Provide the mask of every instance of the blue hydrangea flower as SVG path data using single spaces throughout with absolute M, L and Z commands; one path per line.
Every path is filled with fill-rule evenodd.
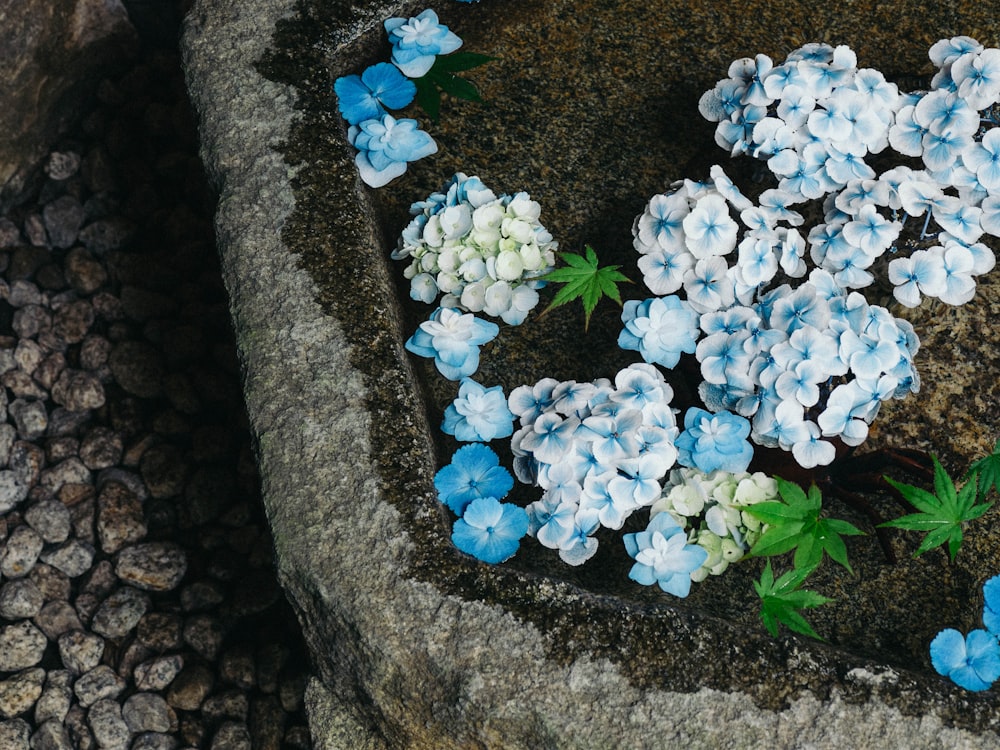
M 994 576 L 986 581 L 983 588 L 984 594 L 984 610 L 983 619 L 986 629 L 990 632 L 1000 637 L 1000 576 Z
M 427 9 L 415 17 L 406 18 L 390 18 L 383 23 L 392 47 L 392 62 L 406 75 L 411 78 L 419 78 L 426 74 L 433 65 L 437 55 L 450 53 L 458 49 L 462 44 L 462 40 L 445 26 L 439 23 L 438 17 L 433 10 Z
M 442 428 L 445 433 L 454 435 L 458 441 L 473 442 L 477 441 L 488 442 L 494 439 L 512 435 L 514 417 L 507 405 L 507 400 L 500 385 L 488 389 L 468 378 L 464 378 L 460 387 L 458 397 L 446 408 Z
M 372 65 L 360 75 L 351 75 L 338 78 L 333 85 L 338 98 L 338 109 L 351 126 L 370 119 L 380 119 L 388 109 L 400 109 L 411 103 L 416 95 L 416 85 L 402 74 L 396 66 L 385 62 Z
M 418 329 L 404 345 L 407 350 L 419 356 L 433 358 L 438 371 L 449 380 L 459 380 L 472 375 L 479 367 L 479 346 L 492 340 L 500 332 L 497 325 L 451 308 L 438 308 Z
M 696 340 L 700 333 L 698 325 L 699 317 L 689 304 L 675 295 L 641 301 L 631 300 L 625 302 L 621 317 L 625 327 L 619 335 L 618 344 L 621 349 L 638 351 L 646 362 L 672 368 L 676 366 L 682 353 L 694 353 L 696 349 Z
M 930 652 L 932 664 L 938 673 L 951 679 L 959 686 L 971 691 L 980 691 L 988 689 L 1000 676 L 1000 646 L 995 635 L 980 629 L 974 630 L 964 637 L 960 632 L 954 629 L 945 629 L 938 633 L 930 645 Z
M 462 551 L 490 564 L 500 563 L 512 557 L 518 549 L 520 540 L 526 535 L 529 524 L 528 515 L 524 509 L 518 506 L 501 502 L 492 496 L 474 500 L 466 507 L 463 517 L 457 520 L 453 527 L 452 540 L 456 547 Z
M 685 429 L 678 437 L 675 443 L 679 455 L 678 462 L 683 465 L 707 473 L 720 469 L 729 472 L 738 473 L 745 472 L 753 456 L 753 447 L 746 439 L 750 433 L 750 422 L 745 418 L 726 411 L 715 414 L 693 406 L 685 414 Z
M 441 502 L 451 509 L 456 515 L 461 516 L 470 502 L 483 497 L 503 498 L 513 488 L 513 478 L 505 468 L 499 465 L 499 459 L 496 453 L 488 447 L 480 443 L 474 443 L 463 447 L 456 451 L 451 462 L 436 473 L 433 481 Z
M 690 591 L 691 573 L 701 567 L 709 555 L 702 547 L 687 544 L 686 534 L 668 512 L 656 514 L 645 531 L 623 535 L 627 553 L 636 560 L 629 573 L 629 578 L 643 585 L 658 584 L 662 590 L 679 597 L 686 597 Z
M 429 134 L 419 129 L 417 121 L 412 119 L 397 119 L 386 113 L 379 119 L 370 119 L 350 127 L 348 133 L 349 142 L 358 150 L 355 161 L 363 181 L 371 187 L 381 187 L 405 172 L 408 163 L 438 152 L 437 144 Z

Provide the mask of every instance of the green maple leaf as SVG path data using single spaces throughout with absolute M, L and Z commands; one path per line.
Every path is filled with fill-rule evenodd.
M 978 476 L 978 499 L 982 501 L 992 488 L 1000 493 L 1000 440 L 998 440 L 991 454 L 972 464 L 966 479 L 970 479 L 974 476 Z
M 429 71 L 423 76 L 413 79 L 417 88 L 416 101 L 433 122 L 438 123 L 440 114 L 441 94 L 446 93 L 453 97 L 470 101 L 482 101 L 477 88 L 470 82 L 458 77 L 455 73 L 475 68 L 496 59 L 486 55 L 468 52 L 459 52 L 448 55 L 438 56 Z
M 566 263 L 566 267 L 556 269 L 540 277 L 541 280 L 566 284 L 557 293 L 543 314 L 555 308 L 578 299 L 582 301 L 585 314 L 585 331 L 589 326 L 589 321 L 592 313 L 600 299 L 605 296 L 622 305 L 620 293 L 617 287 L 617 283 L 628 283 L 629 279 L 618 271 L 619 265 L 600 267 L 596 252 L 588 244 L 585 248 L 585 256 L 571 253 L 560 253 L 558 257 Z
M 824 552 L 832 559 L 853 573 L 847 558 L 847 550 L 841 535 L 864 535 L 862 531 L 846 521 L 821 517 L 822 501 L 820 492 L 814 483 L 806 494 L 797 484 L 775 477 L 781 501 L 769 501 L 746 506 L 745 511 L 767 524 L 767 528 L 750 550 L 751 556 L 772 556 L 795 550 L 793 564 L 796 569 L 809 570 L 815 569 L 822 561 Z
M 760 616 L 765 626 L 772 636 L 778 636 L 779 624 L 783 624 L 793 631 L 823 641 L 799 611 L 820 606 L 833 600 L 816 592 L 799 588 L 813 569 L 796 568 L 787 572 L 775 580 L 770 561 L 768 561 L 759 581 L 754 581 L 754 588 L 761 601 Z
M 977 503 L 979 474 L 973 471 L 969 480 L 957 491 L 954 482 L 941 465 L 936 456 L 931 455 L 934 466 L 934 493 L 915 486 L 901 483 L 885 477 L 918 512 L 879 525 L 881 526 L 928 532 L 913 556 L 917 556 L 947 542 L 950 559 L 954 561 L 962 543 L 962 525 L 983 515 L 994 503 Z

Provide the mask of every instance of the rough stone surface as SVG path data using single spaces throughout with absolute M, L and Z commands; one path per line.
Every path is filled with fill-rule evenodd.
M 563 580 L 490 570 L 439 552 L 449 533 L 432 493 L 433 457 L 418 447 L 432 443 L 400 345 L 406 336 L 388 300 L 395 295 L 382 260 L 388 243 L 369 219 L 375 214 L 370 193 L 360 191 L 343 133 L 330 133 L 329 69 L 310 61 L 290 61 L 293 39 L 301 50 L 324 47 L 333 76 L 357 70 L 359 57 L 372 61 L 390 3 L 353 4 L 318 34 L 315 48 L 303 42 L 315 18 L 287 27 L 289 45 L 272 58 L 275 82 L 260 75 L 275 24 L 303 7 L 291 1 L 249 3 L 203 0 L 189 20 L 184 45 L 190 89 L 201 116 L 204 159 L 221 193 L 217 226 L 245 374 L 249 416 L 260 446 L 264 489 L 283 583 L 299 611 L 321 675 L 306 692 L 316 747 L 692 747 L 999 747 L 996 696 L 970 698 L 923 670 L 789 639 L 768 640 L 753 627 L 648 600 L 638 604 L 589 593 Z M 586 56 L 611 58 L 603 70 L 648 75 L 632 58 L 669 63 L 641 89 L 661 102 L 691 97 L 690 105 L 663 121 L 627 100 L 596 124 L 579 108 L 550 126 L 579 150 L 556 151 L 538 130 L 513 130 L 498 150 L 511 166 L 503 190 L 557 191 L 573 161 L 621 154 L 594 136 L 635 114 L 611 139 L 628 138 L 638 123 L 665 138 L 696 121 L 696 99 L 737 57 L 762 51 L 776 56 L 820 34 L 852 44 L 862 60 L 918 69 L 937 37 L 961 32 L 952 16 L 931 20 L 918 3 L 895 4 L 879 33 L 857 22 L 858 6 L 818 6 L 810 2 L 701 7 L 641 3 L 553 2 L 502 4 L 503 21 L 467 38 L 467 46 L 505 59 L 485 88 L 507 107 L 502 85 L 517 70 L 574 100 L 593 82 L 593 108 L 620 86 L 589 78 Z M 641 153 L 636 172 L 605 161 L 584 201 L 575 191 L 563 202 L 565 229 L 584 224 L 597 235 L 613 213 L 625 229 L 648 197 L 678 176 L 690 145 L 684 137 L 666 163 Z M 390 204 L 404 221 L 406 204 L 437 188 L 454 169 L 479 169 L 474 161 L 413 166 Z M 564 30 L 561 67 L 545 67 L 534 30 Z M 350 226 L 319 249 L 315 224 L 331 205 L 340 207 L 332 232 Z M 322 262 L 325 253 L 359 264 L 365 279 L 338 287 L 338 261 Z M 588 25 L 601 14 L 620 14 L 628 24 L 613 38 Z M 997 21 L 973 9 L 960 23 L 995 39 Z M 454 138 L 495 118 L 492 113 L 455 118 Z M 323 102 L 313 136 L 294 125 L 315 115 L 302 101 Z M 613 172 L 636 187 L 607 188 Z M 223 95 L 235 88 L 245 93 L 237 102 Z M 348 48 L 347 41 L 366 31 L 363 43 Z M 311 227 L 297 235 L 296 221 Z
M 29 0 L 14 4 L 5 9 L 0 27 L 0 55 L 5 73 L 0 90 L 0 97 L 5 103 L 0 120 L 0 199 L 9 201 L 21 196 L 33 170 L 41 166 L 51 144 L 77 119 L 83 116 L 82 104 L 97 80 L 122 61 L 122 56 L 134 54 L 137 39 L 124 7 L 118 0 Z

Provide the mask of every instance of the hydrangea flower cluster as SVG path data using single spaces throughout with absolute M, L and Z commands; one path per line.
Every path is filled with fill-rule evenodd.
M 771 477 L 759 472 L 751 473 L 720 470 L 707 472 L 689 468 L 677 468 L 671 471 L 660 496 L 650 507 L 651 522 L 662 515 L 668 515 L 686 533 L 688 542 L 705 550 L 706 556 L 700 566 L 690 572 L 691 581 L 699 582 L 711 575 L 720 575 L 733 563 L 742 559 L 766 527 L 744 509 L 749 505 L 778 499 L 777 484 Z
M 864 160 L 868 154 L 881 152 L 888 144 L 888 133 L 901 98 L 897 87 L 876 70 L 857 68 L 856 54 L 848 47 L 813 43 L 793 51 L 782 64 L 775 66 L 769 57 L 762 54 L 733 61 L 726 77 L 701 97 L 699 110 L 708 121 L 717 122 L 716 142 L 736 155 L 744 152 L 766 161 L 770 170 L 781 178 L 780 189 L 803 193 L 807 198 L 818 198 L 856 179 L 869 179 L 875 176 Z
M 348 140 L 358 151 L 355 162 L 362 180 L 371 187 L 381 187 L 406 172 L 407 164 L 437 152 L 437 145 L 431 136 L 420 128 L 415 119 L 393 117 L 388 111 L 401 109 L 413 102 L 418 87 L 409 79 L 422 77 L 429 71 L 437 56 L 455 51 L 462 45 L 462 40 L 439 21 L 435 11 L 428 9 L 411 18 L 389 18 L 383 24 L 392 45 L 392 64 L 383 62 L 369 66 L 361 75 L 349 75 L 337 79 L 334 84 L 339 110 L 349 125 Z
M 560 558 L 572 565 L 580 565 L 595 554 L 599 542 L 592 535 L 600 526 L 619 530 L 634 511 L 655 501 L 661 493 L 660 481 L 678 458 L 674 442 L 679 432 L 670 403 L 674 393 L 659 371 L 646 364 L 635 364 L 619 372 L 613 383 L 604 379 L 588 383 L 545 379 L 534 385 L 515 388 L 508 398 L 509 408 L 520 420 L 511 442 L 515 458 L 514 472 L 522 482 L 539 485 L 544 491 L 542 497 L 527 508 L 530 520 L 529 533 L 545 546 L 559 551 Z
M 558 244 L 540 222 L 540 205 L 523 192 L 498 197 L 477 178 L 458 173 L 438 192 L 411 206 L 413 218 L 402 234 L 392 259 L 412 259 L 403 274 L 411 283 L 411 298 L 431 304 L 443 292 L 440 305 L 499 318 L 512 325 L 519 325 L 539 300 L 537 289 L 544 283 L 537 279 L 553 268 Z
M 444 377 L 450 380 L 458 380 L 469 377 L 479 368 L 480 346 L 493 340 L 500 330 L 496 324 L 479 319 L 470 314 L 463 314 L 458 310 L 438 307 L 427 321 L 422 322 L 418 329 L 404 345 L 407 350 L 422 357 L 433 358 L 435 366 Z
M 700 364 L 699 396 L 711 412 L 736 414 L 751 420 L 750 438 L 759 445 L 791 451 L 798 463 L 807 468 L 828 464 L 835 458 L 834 437 L 852 446 L 863 441 L 883 399 L 901 398 L 920 386 L 912 362 L 919 343 L 910 324 L 891 315 L 884 307 L 871 304 L 851 286 L 869 284 L 875 278 L 849 261 L 836 265 L 828 242 L 835 231 L 842 245 L 854 238 L 856 255 L 875 242 L 878 226 L 865 230 L 860 220 L 819 226 L 804 237 L 798 230 L 803 217 L 789 207 L 791 197 L 782 190 L 765 190 L 756 205 L 738 191 L 719 166 L 713 168 L 708 183 L 678 182 L 671 193 L 654 197 L 633 225 L 634 243 L 646 286 L 659 297 L 625 307 L 622 318 L 625 328 L 618 341 L 624 348 L 638 350 L 646 361 L 670 368 L 684 355 L 693 353 Z M 781 280 L 807 279 L 794 286 Z
M 940 631 L 930 644 L 930 654 L 933 667 L 940 674 L 948 677 L 959 686 L 971 691 L 988 690 L 996 680 L 1000 679 L 1000 576 L 994 576 L 984 583 L 984 597 L 985 603 L 983 617 L 985 629 L 975 629 L 965 636 L 957 630 L 950 628 Z

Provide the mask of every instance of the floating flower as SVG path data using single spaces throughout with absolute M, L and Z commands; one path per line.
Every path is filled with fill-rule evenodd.
M 416 16 L 408 19 L 396 17 L 388 19 L 383 23 L 392 47 L 392 62 L 409 78 L 419 78 L 426 74 L 433 65 L 437 55 L 450 53 L 458 49 L 462 44 L 462 40 L 444 25 L 439 23 L 437 14 L 429 8 Z
M 487 497 L 474 500 L 466 507 L 463 516 L 454 523 L 452 541 L 458 549 L 492 565 L 502 562 L 516 554 L 520 540 L 528 532 L 529 520 L 528 515 L 524 509 L 512 504 L 502 503 L 494 497 Z
M 355 162 L 363 181 L 371 187 L 380 187 L 406 172 L 407 163 L 437 153 L 437 145 L 430 135 L 419 129 L 417 121 L 412 119 L 396 119 L 387 113 L 380 118 L 366 120 L 350 128 L 348 134 L 351 144 L 358 149 Z
M 955 629 L 944 629 L 930 643 L 930 654 L 933 667 L 938 673 L 951 679 L 959 686 L 971 691 L 980 691 L 988 689 L 1000 676 L 1000 646 L 995 635 L 984 630 L 974 630 L 965 636 Z
M 748 420 L 730 412 L 711 413 L 693 406 L 686 412 L 684 421 L 685 429 L 676 440 L 679 463 L 709 473 L 719 469 L 733 473 L 745 472 L 753 456 L 753 447 L 747 440 L 751 427 Z
M 457 310 L 439 307 L 418 329 L 404 345 L 407 350 L 419 356 L 433 358 L 438 371 L 447 379 L 458 380 L 472 375 L 479 366 L 479 346 L 492 340 L 499 332 L 498 325 L 477 318 L 471 314 L 463 314 Z
M 696 349 L 696 339 L 699 335 L 698 316 L 688 303 L 675 296 L 653 298 L 642 301 L 630 300 L 625 302 L 621 318 L 625 326 L 618 339 L 618 344 L 622 349 L 638 351 L 646 362 L 657 364 L 670 368 L 676 366 L 682 353 L 693 354 Z
M 451 462 L 436 473 L 433 481 L 441 502 L 448 506 L 456 515 L 462 515 L 467 505 L 474 500 L 486 497 L 502 499 L 513 488 L 513 478 L 507 470 L 499 465 L 499 458 L 493 450 L 479 442 L 459 448 L 452 457 Z
M 416 85 L 402 74 L 397 67 L 389 63 L 378 63 L 369 67 L 360 75 L 350 75 L 336 79 L 334 88 L 338 98 L 338 109 L 350 125 L 356 125 L 366 120 L 379 119 L 390 109 L 400 109 L 411 103 L 416 95 Z
M 473 442 L 477 441 L 488 442 L 496 438 L 507 437 L 513 433 L 513 415 L 508 408 L 507 401 L 501 386 L 485 388 L 473 380 L 465 377 L 461 383 L 458 396 L 446 409 L 442 429 L 445 433 L 453 435 L 460 441 Z
M 629 577 L 642 585 L 658 584 L 662 590 L 679 597 L 686 597 L 690 590 L 692 573 L 702 566 L 708 556 L 707 550 L 687 543 L 687 536 L 669 513 L 660 513 L 653 518 L 645 531 L 623 535 L 626 551 L 636 561 L 630 570 Z

